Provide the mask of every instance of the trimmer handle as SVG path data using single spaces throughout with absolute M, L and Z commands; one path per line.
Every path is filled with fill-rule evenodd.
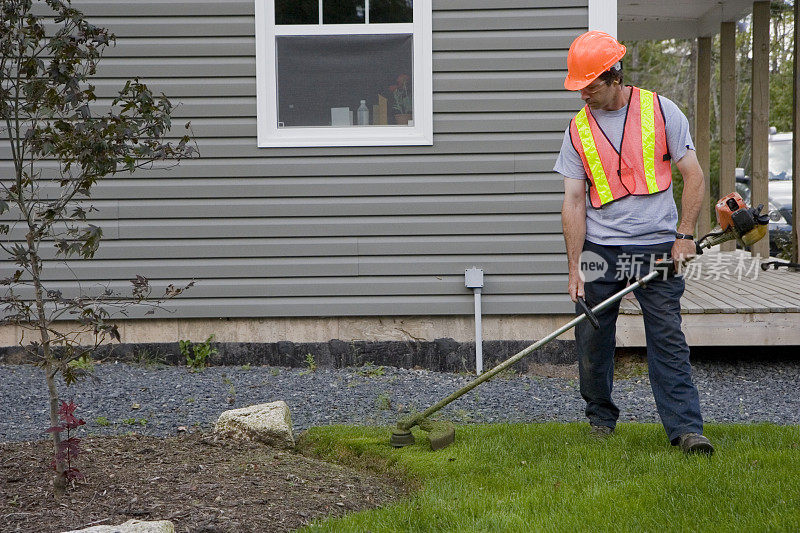
M 593 311 L 591 310 L 582 297 L 578 297 L 577 302 L 583 314 L 584 313 L 595 330 L 600 328 L 599 321 Z
M 670 258 L 671 259 L 661 259 L 656 261 L 655 264 L 656 269 L 666 273 L 666 277 L 674 277 L 677 273 L 677 269 L 674 260 Z
M 796 271 L 800 270 L 800 263 L 789 262 L 783 261 L 770 261 L 761 263 L 760 267 L 763 271 L 767 271 L 771 267 L 776 270 L 780 267 L 786 267 L 788 271 L 794 269 L 792 270 Z

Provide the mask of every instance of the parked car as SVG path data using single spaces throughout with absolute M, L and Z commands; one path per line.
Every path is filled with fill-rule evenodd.
M 768 142 L 768 193 L 770 221 L 769 228 L 770 256 L 777 256 L 784 252 L 788 252 L 791 242 L 792 208 L 792 133 L 771 133 Z M 736 190 L 750 206 L 750 177 L 744 174 L 744 169 L 737 168 L 736 182 Z

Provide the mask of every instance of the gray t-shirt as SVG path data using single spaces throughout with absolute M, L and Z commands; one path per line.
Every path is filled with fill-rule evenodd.
M 667 242 L 674 239 L 678 218 L 671 185 L 667 191 L 643 196 L 630 195 L 597 209 L 591 206 L 587 191 L 586 200 L 586 239 L 596 244 L 615 245 L 646 245 Z M 668 149 L 673 162 L 679 161 L 690 150 L 694 150 L 687 118 L 674 102 L 659 94 L 661 106 L 664 112 Z M 581 158 L 572 144 L 568 125 L 554 170 L 567 178 L 587 180 L 587 176 Z M 621 143 L 627 105 L 616 111 L 595 110 L 591 111 L 598 124 L 619 151 Z

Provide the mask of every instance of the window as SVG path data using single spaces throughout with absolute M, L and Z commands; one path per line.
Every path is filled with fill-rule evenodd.
M 258 146 L 265 147 L 432 145 L 432 87 L 431 0 L 256 0 L 256 45 L 258 108 Z

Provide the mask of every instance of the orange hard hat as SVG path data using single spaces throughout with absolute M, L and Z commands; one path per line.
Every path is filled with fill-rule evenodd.
M 567 60 L 568 73 L 563 84 L 567 90 L 577 91 L 585 87 L 620 60 L 626 54 L 626 48 L 613 37 L 605 32 L 597 31 L 589 31 L 575 38 L 570 47 Z

